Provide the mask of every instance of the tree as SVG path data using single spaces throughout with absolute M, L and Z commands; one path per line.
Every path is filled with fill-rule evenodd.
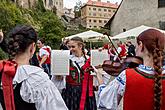
M 39 33 L 40 37 L 44 37 L 48 45 L 49 45 L 53 48 L 58 48 L 58 47 L 61 42 L 62 37 L 64 37 L 65 36 L 64 27 L 61 22 L 55 14 L 50 11 L 48 11 L 39 16 L 43 19 L 40 19 L 41 21 L 42 26 L 40 30 L 39 29 Z
M 18 24 L 26 24 L 26 20 L 22 18 L 22 14 L 21 10 L 17 8 L 15 4 L 8 3 L 4 2 L 0 2 L 0 29 L 3 29 L 5 33 L 9 31 L 11 29 Z

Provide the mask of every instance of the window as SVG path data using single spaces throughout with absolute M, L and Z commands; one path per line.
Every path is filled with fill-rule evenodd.
M 101 11 L 100 7 L 98 10 L 99 11 Z
M 165 21 L 159 21 L 159 25 L 160 29 L 165 30 Z
M 105 21 L 104 19 L 104 23 L 107 23 L 106 19 Z
M 165 0 L 158 0 L 158 8 L 161 7 L 165 7 Z
M 91 22 L 91 19 L 88 21 Z
M 58 2 L 56 2 L 56 5 L 58 5 Z
M 99 23 L 102 23 L 102 20 L 99 20 Z
M 116 10 L 113 10 L 114 13 Z
M 60 6 L 62 6 L 62 3 L 60 1 Z
M 90 10 L 91 10 L 90 6 L 89 9 Z
M 98 21 L 94 20 L 92 21 L 96 23 Z
M 96 11 L 96 8 L 93 8 L 94 11 Z
M 108 12 L 111 12 L 111 10 L 108 10 Z
M 105 13 L 107 10 L 108 9 L 104 9 Z
M 94 28 L 97 28 L 97 26 L 94 26 Z
M 96 16 L 96 13 L 93 13 L 93 16 Z
M 91 16 L 91 13 L 89 13 L 89 16 Z

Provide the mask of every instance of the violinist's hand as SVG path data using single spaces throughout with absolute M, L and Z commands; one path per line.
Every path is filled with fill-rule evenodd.
M 2 29 L 0 29 L 0 43 L 3 41 L 4 35 L 2 31 Z
M 101 69 L 97 69 L 93 66 L 92 66 L 94 70 L 94 71 L 96 74 L 99 85 L 103 84 L 103 79 L 101 71 Z

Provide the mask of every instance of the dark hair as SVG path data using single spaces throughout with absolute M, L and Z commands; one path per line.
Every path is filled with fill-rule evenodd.
M 83 42 L 82 38 L 78 37 L 74 37 L 69 40 L 74 41 L 75 41 L 79 44 L 77 45 L 81 45 L 82 47 L 82 52 L 85 58 L 86 59 L 87 59 L 85 55 L 85 44 Z
M 45 44 L 45 39 L 44 38 L 40 38 L 37 40 L 41 41 L 42 44 Z
M 154 110 L 160 110 L 162 102 L 162 80 L 161 75 L 162 73 L 163 53 L 165 42 L 165 38 L 164 34 L 159 31 L 155 29 L 149 29 L 145 31 L 140 34 L 137 38 L 137 43 L 140 44 L 140 40 L 143 44 L 142 51 L 144 50 L 144 45 L 148 51 L 152 56 L 153 54 L 153 61 L 155 72 L 156 72 L 155 76 L 154 93 Z
M 13 29 L 9 34 L 8 46 L 8 50 L 7 52 L 9 53 L 9 57 L 12 58 L 19 53 L 21 53 L 25 52 L 25 51 L 29 45 L 33 43 L 33 42 L 37 42 L 37 36 L 36 32 L 31 26 L 23 25 L 19 25 L 14 28 Z

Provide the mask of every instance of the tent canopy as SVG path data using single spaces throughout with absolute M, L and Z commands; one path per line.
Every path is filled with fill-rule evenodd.
M 70 39 L 74 37 L 79 37 L 83 39 L 85 41 L 92 41 L 90 42 L 96 41 L 100 41 L 98 40 L 103 39 L 106 37 L 104 35 L 98 32 L 97 32 L 91 30 L 77 34 L 70 36 L 64 38 L 66 39 Z
M 142 25 L 141 26 L 131 29 L 127 31 L 114 36 L 115 37 L 111 37 L 112 39 L 116 39 L 125 38 L 132 36 L 136 37 L 141 33 L 146 30 L 151 29 L 156 29 L 162 32 L 163 33 L 165 33 L 165 31 L 155 28 Z

